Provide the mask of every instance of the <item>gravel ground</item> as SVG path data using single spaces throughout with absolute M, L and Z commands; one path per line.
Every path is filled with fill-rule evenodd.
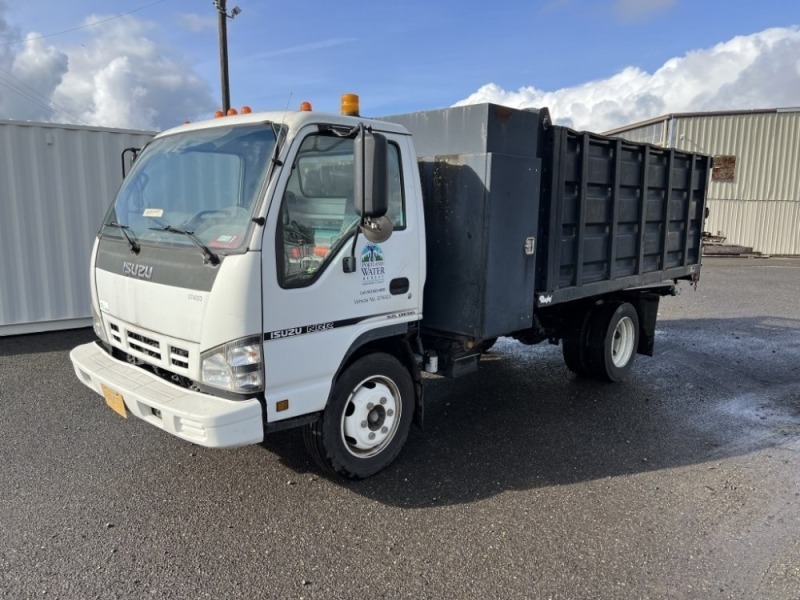
M 576 378 L 565 369 L 559 348 L 547 345 L 527 347 L 503 338 L 485 358 L 478 373 L 456 380 L 428 379 L 425 430 L 414 429 L 397 463 L 368 481 L 351 483 L 325 478 L 308 462 L 297 430 L 273 435 L 262 445 L 230 451 L 207 450 L 170 437 L 141 421 L 118 417 L 76 379 L 68 358 L 69 349 L 94 337 L 88 329 L 0 339 L 0 598 L 503 598 L 604 599 L 609 598 L 798 599 L 800 577 L 800 259 L 707 259 L 697 291 L 684 284 L 681 296 L 662 300 L 654 358 L 639 357 L 629 381 L 611 385 Z

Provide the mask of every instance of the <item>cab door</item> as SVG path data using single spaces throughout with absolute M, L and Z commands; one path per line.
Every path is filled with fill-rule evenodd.
M 324 409 L 334 377 L 348 349 L 364 334 L 379 336 L 402 329 L 402 324 L 421 318 L 424 259 L 422 220 L 418 212 L 418 183 L 408 176 L 416 173 L 409 136 L 388 134 L 389 218 L 393 224 L 392 236 L 379 243 L 370 243 L 359 230 L 353 198 L 353 140 L 317 126 L 306 128 L 296 137 L 276 185 L 267 223 L 263 249 L 264 348 L 267 415 L 269 421 L 281 420 Z M 346 259 L 355 262 L 355 271 L 345 268 Z

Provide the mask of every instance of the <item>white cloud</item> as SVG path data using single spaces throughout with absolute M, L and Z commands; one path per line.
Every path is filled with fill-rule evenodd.
M 531 86 L 508 92 L 491 82 L 455 105 L 492 102 L 519 108 L 548 106 L 555 121 L 578 129 L 605 130 L 669 113 L 678 112 L 765 108 L 796 106 L 800 95 L 800 28 L 793 27 L 769 29 L 752 35 L 737 37 L 708 49 L 696 50 L 668 61 L 652 74 L 635 67 L 628 67 L 608 78 L 554 91 L 541 90 Z
M 14 118 L 34 120 L 55 110 L 63 117 L 69 116 L 51 103 L 52 96 L 68 68 L 68 59 L 65 54 L 46 44 L 40 39 L 36 39 L 37 34 L 31 32 L 23 43 L 22 50 L 10 58 L 9 65 L 0 67 L 0 114 L 10 115 Z
M 5 68 L 10 65 L 11 60 L 13 57 L 13 52 L 11 46 L 11 42 L 20 38 L 20 31 L 16 28 L 10 25 L 4 18 L 4 13 L 8 9 L 4 0 L 0 0 L 0 68 Z
M 7 43 L 19 39 L 19 31 L 9 26 L 2 16 L 6 6 L 0 1 L 0 113 L 3 118 L 85 123 L 99 126 L 159 130 L 214 111 L 215 105 L 209 87 L 171 47 L 158 39 L 157 25 L 130 15 L 86 29 L 87 39 L 80 46 L 56 48 L 51 40 L 34 39 L 38 34 L 29 33 L 23 43 Z M 85 20 L 84 25 L 100 21 L 103 17 L 93 16 Z

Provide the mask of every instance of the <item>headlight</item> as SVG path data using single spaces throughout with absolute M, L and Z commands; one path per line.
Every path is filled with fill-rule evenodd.
M 102 319 L 100 315 L 96 310 L 94 306 L 92 306 L 92 318 L 93 328 L 95 333 L 100 340 L 104 343 L 108 344 L 108 340 L 103 323 Z
M 264 389 L 262 339 L 259 335 L 227 343 L 212 349 L 201 354 L 201 379 L 203 384 L 233 392 L 242 393 L 260 392 Z

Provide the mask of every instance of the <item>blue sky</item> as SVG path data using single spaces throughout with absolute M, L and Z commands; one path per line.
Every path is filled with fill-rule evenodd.
M 465 101 L 491 100 L 519 106 L 549 103 L 556 119 L 574 126 L 601 129 L 672 111 L 800 105 L 800 3 L 796 0 L 539 0 L 495 2 L 453 1 L 308 0 L 293 3 L 258 0 L 229 0 L 228 8 L 238 5 L 243 11 L 228 24 L 232 105 L 250 104 L 255 109 L 280 109 L 310 100 L 316 110 L 337 111 L 341 92 L 359 93 L 364 114 L 380 115 L 442 107 Z M 73 0 L 69 2 L 0 0 L 0 118 L 76 121 L 117 126 L 161 128 L 211 113 L 220 103 L 216 10 L 211 0 Z M 127 16 L 59 35 L 49 35 L 136 10 Z

